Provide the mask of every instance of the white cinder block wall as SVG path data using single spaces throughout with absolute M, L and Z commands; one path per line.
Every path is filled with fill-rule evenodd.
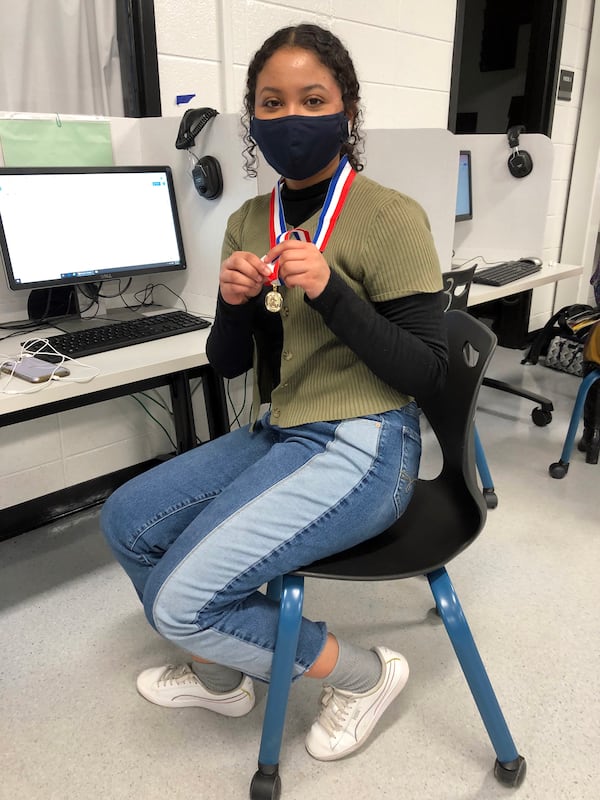
M 224 112 L 240 112 L 246 68 L 251 56 L 269 34 L 281 26 L 303 22 L 313 22 L 332 29 L 346 44 L 353 58 L 361 84 L 366 128 L 447 128 L 456 5 L 455 0 L 382 0 L 371 4 L 358 0 L 282 0 L 275 3 L 253 0 L 155 0 L 162 110 L 163 115 L 182 115 L 182 107 L 176 105 L 177 94 L 196 93 L 191 105 L 208 105 Z M 563 221 L 582 94 L 593 5 L 593 0 L 567 0 L 560 66 L 575 71 L 573 96 L 570 102 L 556 101 L 551 139 L 554 144 L 554 170 L 543 254 L 548 261 L 559 257 Z
M 447 127 L 448 106 L 455 19 L 455 3 L 450 0 L 381 0 L 369 5 L 360 0 L 298 0 L 273 3 L 250 0 L 181 0 L 177 4 L 166 0 L 155 0 L 155 7 L 163 115 L 180 115 L 183 109 L 176 105 L 176 95 L 195 92 L 193 106 L 210 105 L 224 112 L 240 112 L 247 65 L 252 55 L 268 35 L 280 27 L 301 22 L 315 23 L 331 29 L 345 42 L 353 58 L 361 83 L 367 126 L 373 128 Z
M 191 106 L 213 106 L 223 113 L 240 111 L 246 67 L 252 54 L 270 33 L 284 25 L 307 21 L 331 28 L 349 47 L 361 81 L 366 128 L 447 128 L 456 3 L 452 0 L 379 0 L 375 4 L 358 0 L 280 0 L 276 3 L 246 0 L 155 0 L 162 110 L 164 116 L 181 116 L 186 106 L 176 106 L 176 95 L 195 93 Z M 133 399 L 124 399 L 3 429 L 0 468 L 0 507 L 9 506 L 146 459 L 169 448 L 164 432 L 144 415 Z M 560 65 L 575 71 L 574 96 L 570 103 L 557 102 L 552 135 L 555 151 L 553 182 L 543 251 L 546 259 L 558 259 L 582 91 L 593 0 L 567 0 L 566 21 Z M 149 407 L 168 428 L 169 417 L 150 401 Z M 100 425 L 91 424 L 89 419 L 100 420 Z

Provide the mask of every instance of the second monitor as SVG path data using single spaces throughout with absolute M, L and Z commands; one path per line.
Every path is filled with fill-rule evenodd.
M 471 151 L 465 150 L 461 150 L 459 154 L 459 161 L 455 220 L 460 221 L 471 220 L 473 217 L 471 162 Z

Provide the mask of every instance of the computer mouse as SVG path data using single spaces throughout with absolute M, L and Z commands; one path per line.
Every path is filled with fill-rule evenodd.
M 537 257 L 523 257 L 518 260 L 526 263 L 530 263 L 540 267 L 543 265 L 543 260 Z

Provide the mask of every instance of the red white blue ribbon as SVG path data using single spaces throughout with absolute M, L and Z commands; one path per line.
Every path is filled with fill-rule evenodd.
M 313 241 L 320 251 L 324 251 L 340 214 L 352 183 L 357 174 L 348 161 L 348 156 L 343 156 L 332 178 L 318 222 Z M 270 203 L 270 248 L 279 243 L 292 238 L 309 242 L 311 238 L 308 230 L 297 228 L 287 231 L 281 196 L 281 186 L 284 179 L 279 179 L 272 192 Z M 278 276 L 278 259 L 271 264 L 274 273 L 266 280 L 267 284 L 281 285 Z

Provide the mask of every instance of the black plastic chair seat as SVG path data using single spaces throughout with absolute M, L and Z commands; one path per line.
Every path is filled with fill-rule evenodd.
M 419 479 L 412 500 L 402 517 L 382 534 L 360 545 L 309 565 L 293 573 L 307 577 L 315 577 L 348 580 L 389 580 L 421 575 L 446 564 L 472 542 L 481 529 L 485 520 L 484 500 L 481 496 L 481 504 L 465 487 L 464 482 L 458 485 L 442 476 L 429 480 Z

